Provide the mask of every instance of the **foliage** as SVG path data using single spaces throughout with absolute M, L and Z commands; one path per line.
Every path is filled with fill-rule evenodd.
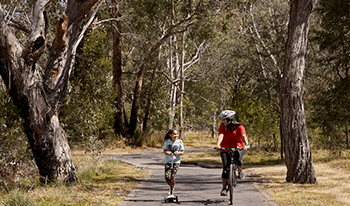
M 334 87 L 328 90 L 319 92 L 313 100 L 312 125 L 313 127 L 317 126 L 322 129 L 322 134 L 324 138 L 320 139 L 319 145 L 331 149 L 340 148 L 344 147 L 345 141 L 345 130 L 344 126 L 350 119 L 350 114 L 349 110 L 350 104 L 350 79 L 343 79 L 334 83 Z
M 350 99 L 349 95 L 350 91 L 349 82 L 350 78 L 349 76 L 350 64 L 349 51 L 350 43 L 348 39 L 349 31 L 349 22 L 345 20 L 350 17 L 348 8 L 349 8 L 350 1 L 345 1 L 335 0 L 337 1 L 322 0 L 315 9 L 318 26 L 312 27 L 310 38 L 313 45 L 313 51 L 317 69 L 311 71 L 313 85 L 310 89 L 312 94 L 309 94 L 311 102 L 310 109 L 310 114 L 311 118 L 308 124 L 313 128 L 320 128 L 322 132 L 320 138 L 316 140 L 319 146 L 327 148 L 341 148 L 345 146 L 346 133 L 346 126 L 350 120 L 350 115 L 349 106 Z
M 29 147 L 26 135 L 24 134 L 22 126 L 22 121 L 19 115 L 17 110 L 3 86 L 2 81 L 0 77 L 0 126 L 1 130 L 0 135 L 0 177 L 5 180 L 5 179 L 13 181 L 20 181 L 24 177 L 32 172 L 35 167 L 33 162 L 31 160 Z
M 115 91 L 112 85 L 111 63 L 108 60 L 103 47 L 106 36 L 103 31 L 97 30 L 93 30 L 85 39 L 81 53 L 77 54 L 79 60 L 74 73 L 74 77 L 71 82 L 71 87 L 69 92 L 67 95 L 65 103 L 61 113 L 61 121 L 69 136 L 69 141 L 78 142 L 88 141 L 91 136 L 102 138 L 106 138 L 110 135 L 113 135 L 113 130 L 114 120 L 113 116 L 115 111 L 113 103 L 114 103 Z

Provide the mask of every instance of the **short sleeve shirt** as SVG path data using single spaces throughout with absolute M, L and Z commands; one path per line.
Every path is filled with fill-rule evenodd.
M 182 141 L 181 140 L 177 140 L 174 142 L 169 139 L 168 140 L 164 142 L 163 149 L 167 150 L 168 151 L 179 151 L 177 152 L 184 150 L 184 146 Z M 181 159 L 180 155 L 176 155 L 178 156 L 173 156 L 173 163 L 177 163 L 179 164 L 181 163 Z M 170 163 L 171 163 L 171 156 L 169 155 L 165 155 L 165 164 Z
M 219 135 L 222 134 L 224 135 L 223 139 L 220 146 L 222 147 L 231 148 L 244 148 L 244 146 L 242 136 L 243 135 L 247 134 L 243 125 L 240 125 L 232 132 L 222 124 L 221 125 L 219 129 Z

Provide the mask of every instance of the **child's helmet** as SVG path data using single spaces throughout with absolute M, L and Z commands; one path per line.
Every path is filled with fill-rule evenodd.
M 236 112 L 231 110 L 225 110 L 221 112 L 220 117 L 227 119 L 231 119 L 231 120 L 235 118 L 235 116 Z

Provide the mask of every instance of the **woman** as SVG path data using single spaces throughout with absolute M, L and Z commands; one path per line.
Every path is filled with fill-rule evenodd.
M 183 143 L 182 141 L 177 139 L 179 135 L 177 130 L 173 129 L 170 129 L 167 133 L 165 137 L 165 141 L 163 146 L 165 157 L 165 178 L 167 182 L 170 187 L 170 189 L 174 190 L 175 179 L 177 171 L 179 170 L 179 166 L 181 162 L 181 156 L 179 156 L 184 154 L 184 148 Z M 172 152 L 174 154 L 173 159 L 173 164 L 174 170 L 172 175 L 171 173 L 171 156 Z M 171 177 L 173 177 L 173 187 L 171 187 Z M 173 194 L 173 191 L 170 191 L 169 194 Z
M 237 163 L 239 167 L 239 177 L 243 179 L 244 178 L 242 157 L 244 156 L 244 151 L 250 148 L 246 134 L 244 126 L 240 123 L 233 120 L 235 116 L 235 111 L 225 110 L 221 112 L 220 116 L 222 119 L 222 123 L 219 129 L 219 135 L 217 141 L 216 148 L 219 149 L 223 147 L 228 148 L 244 148 L 244 150 L 237 150 L 234 154 L 234 158 Z M 226 187 L 228 180 L 229 172 L 229 168 L 231 163 L 230 156 L 228 152 L 224 150 L 220 150 L 221 158 L 223 163 L 222 182 L 223 188 L 220 194 L 222 196 L 227 195 L 227 191 Z

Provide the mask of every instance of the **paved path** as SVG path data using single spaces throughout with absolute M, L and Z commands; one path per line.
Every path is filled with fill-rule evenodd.
M 222 169 L 217 167 L 209 168 L 205 168 L 189 164 L 181 164 L 180 169 L 178 172 L 175 187 L 175 195 L 178 196 L 179 202 L 177 204 L 189 206 L 198 205 L 229 205 L 229 200 L 228 196 L 222 198 L 219 194 L 221 190 L 221 175 Z M 117 156 L 117 159 L 134 165 L 138 167 L 144 167 L 149 168 L 149 175 L 139 184 L 138 188 L 130 193 L 126 199 L 119 204 L 119 206 L 149 206 L 173 204 L 176 203 L 165 203 L 164 197 L 168 195 L 169 188 L 164 177 L 164 155 L 160 152 L 153 152 L 151 153 L 136 154 Z M 244 181 L 240 179 L 238 183 L 239 187 L 235 189 L 234 200 L 234 205 L 251 206 L 263 206 L 270 205 L 277 206 L 277 203 L 265 192 L 256 184 L 247 177 Z M 199 150 L 186 150 L 185 153 L 203 151 L 203 149 Z M 204 149 L 211 152 L 214 149 Z

